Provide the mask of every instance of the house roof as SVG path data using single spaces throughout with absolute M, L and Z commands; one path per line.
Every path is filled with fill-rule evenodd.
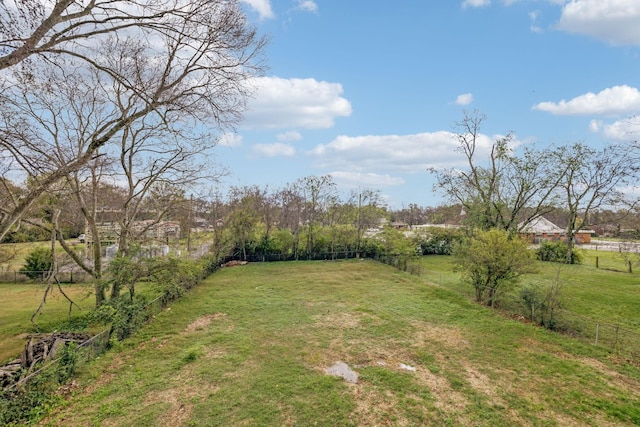
M 518 225 L 518 229 L 523 233 L 554 233 L 552 234 L 565 232 L 565 230 L 559 227 L 550 221 L 543 217 L 537 217 L 525 225 L 524 222 Z

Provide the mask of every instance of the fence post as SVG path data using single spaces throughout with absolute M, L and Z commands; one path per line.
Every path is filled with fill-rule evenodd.
M 596 328 L 595 343 L 596 347 L 598 344 L 599 328 L 599 324 L 600 323 L 596 322 Z

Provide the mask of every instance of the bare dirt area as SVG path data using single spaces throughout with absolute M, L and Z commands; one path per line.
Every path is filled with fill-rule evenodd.
M 204 330 L 211 324 L 214 320 L 222 318 L 226 316 L 226 313 L 217 313 L 213 314 L 202 316 L 195 320 L 184 329 L 182 333 L 190 333 L 195 331 Z

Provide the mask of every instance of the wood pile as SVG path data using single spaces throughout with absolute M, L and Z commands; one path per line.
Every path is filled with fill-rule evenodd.
M 29 341 L 26 344 L 20 358 L 0 367 L 0 387 L 4 388 L 18 381 L 20 377 L 31 370 L 38 363 L 55 358 L 61 348 L 71 342 L 80 344 L 89 339 L 90 335 L 82 333 L 70 332 L 55 332 L 48 334 L 36 334 L 28 336 Z

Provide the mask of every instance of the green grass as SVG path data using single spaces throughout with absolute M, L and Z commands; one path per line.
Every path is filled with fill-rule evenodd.
M 0 272 L 5 271 L 18 271 L 23 267 L 25 258 L 27 257 L 30 252 L 39 247 L 50 247 L 51 243 L 48 241 L 41 241 L 39 242 L 16 243 L 4 244 L 0 244 Z M 86 245 L 78 243 L 76 239 L 70 239 L 68 243 L 73 249 L 75 251 L 80 251 L 84 249 Z M 64 251 L 60 245 L 56 241 L 56 252 L 63 255 Z
M 585 258 L 582 265 L 567 265 L 545 262 L 536 262 L 537 273 L 524 275 L 520 280 L 521 284 L 532 283 L 543 283 L 553 281 L 559 272 L 562 285 L 561 294 L 565 311 L 600 322 L 619 325 L 630 330 L 640 332 L 640 270 L 631 274 L 624 270 L 624 265 L 616 253 L 600 251 L 584 251 Z M 460 274 L 454 271 L 451 257 L 441 256 L 432 256 L 421 258 L 422 274 L 426 279 L 458 292 L 470 298 L 473 294 L 473 288 L 468 284 L 461 281 Z M 611 268 L 595 268 L 595 256 L 597 256 Z M 619 267 L 621 270 L 614 270 L 614 266 Z
M 637 368 L 612 361 L 603 350 L 545 330 L 501 317 L 487 308 L 476 305 L 459 292 L 442 287 L 459 281 L 440 258 L 425 277 L 413 276 L 370 261 L 251 264 L 219 271 L 163 312 L 137 334 L 97 360 L 82 367 L 76 393 L 43 424 L 48 425 L 170 425 L 207 426 L 252 425 L 271 426 L 294 425 L 346 426 L 369 425 L 482 425 L 491 426 L 532 425 L 632 425 L 640 423 L 640 373 Z M 324 374 L 324 368 L 343 360 L 361 376 L 357 385 Z M 412 366 L 416 371 L 401 369 L 401 364 Z
M 32 323 L 30 319 L 38 307 L 44 294 L 45 286 L 38 283 L 0 284 L 0 363 L 18 356 L 24 347 L 26 334 L 42 331 L 50 331 L 63 320 L 68 319 L 69 303 L 56 287 L 52 288 L 41 314 L 37 315 Z M 63 284 L 62 288 L 67 295 L 85 311 L 96 305 L 92 293 L 93 289 L 91 285 L 81 284 Z M 72 315 L 79 313 L 78 307 L 73 306 Z

